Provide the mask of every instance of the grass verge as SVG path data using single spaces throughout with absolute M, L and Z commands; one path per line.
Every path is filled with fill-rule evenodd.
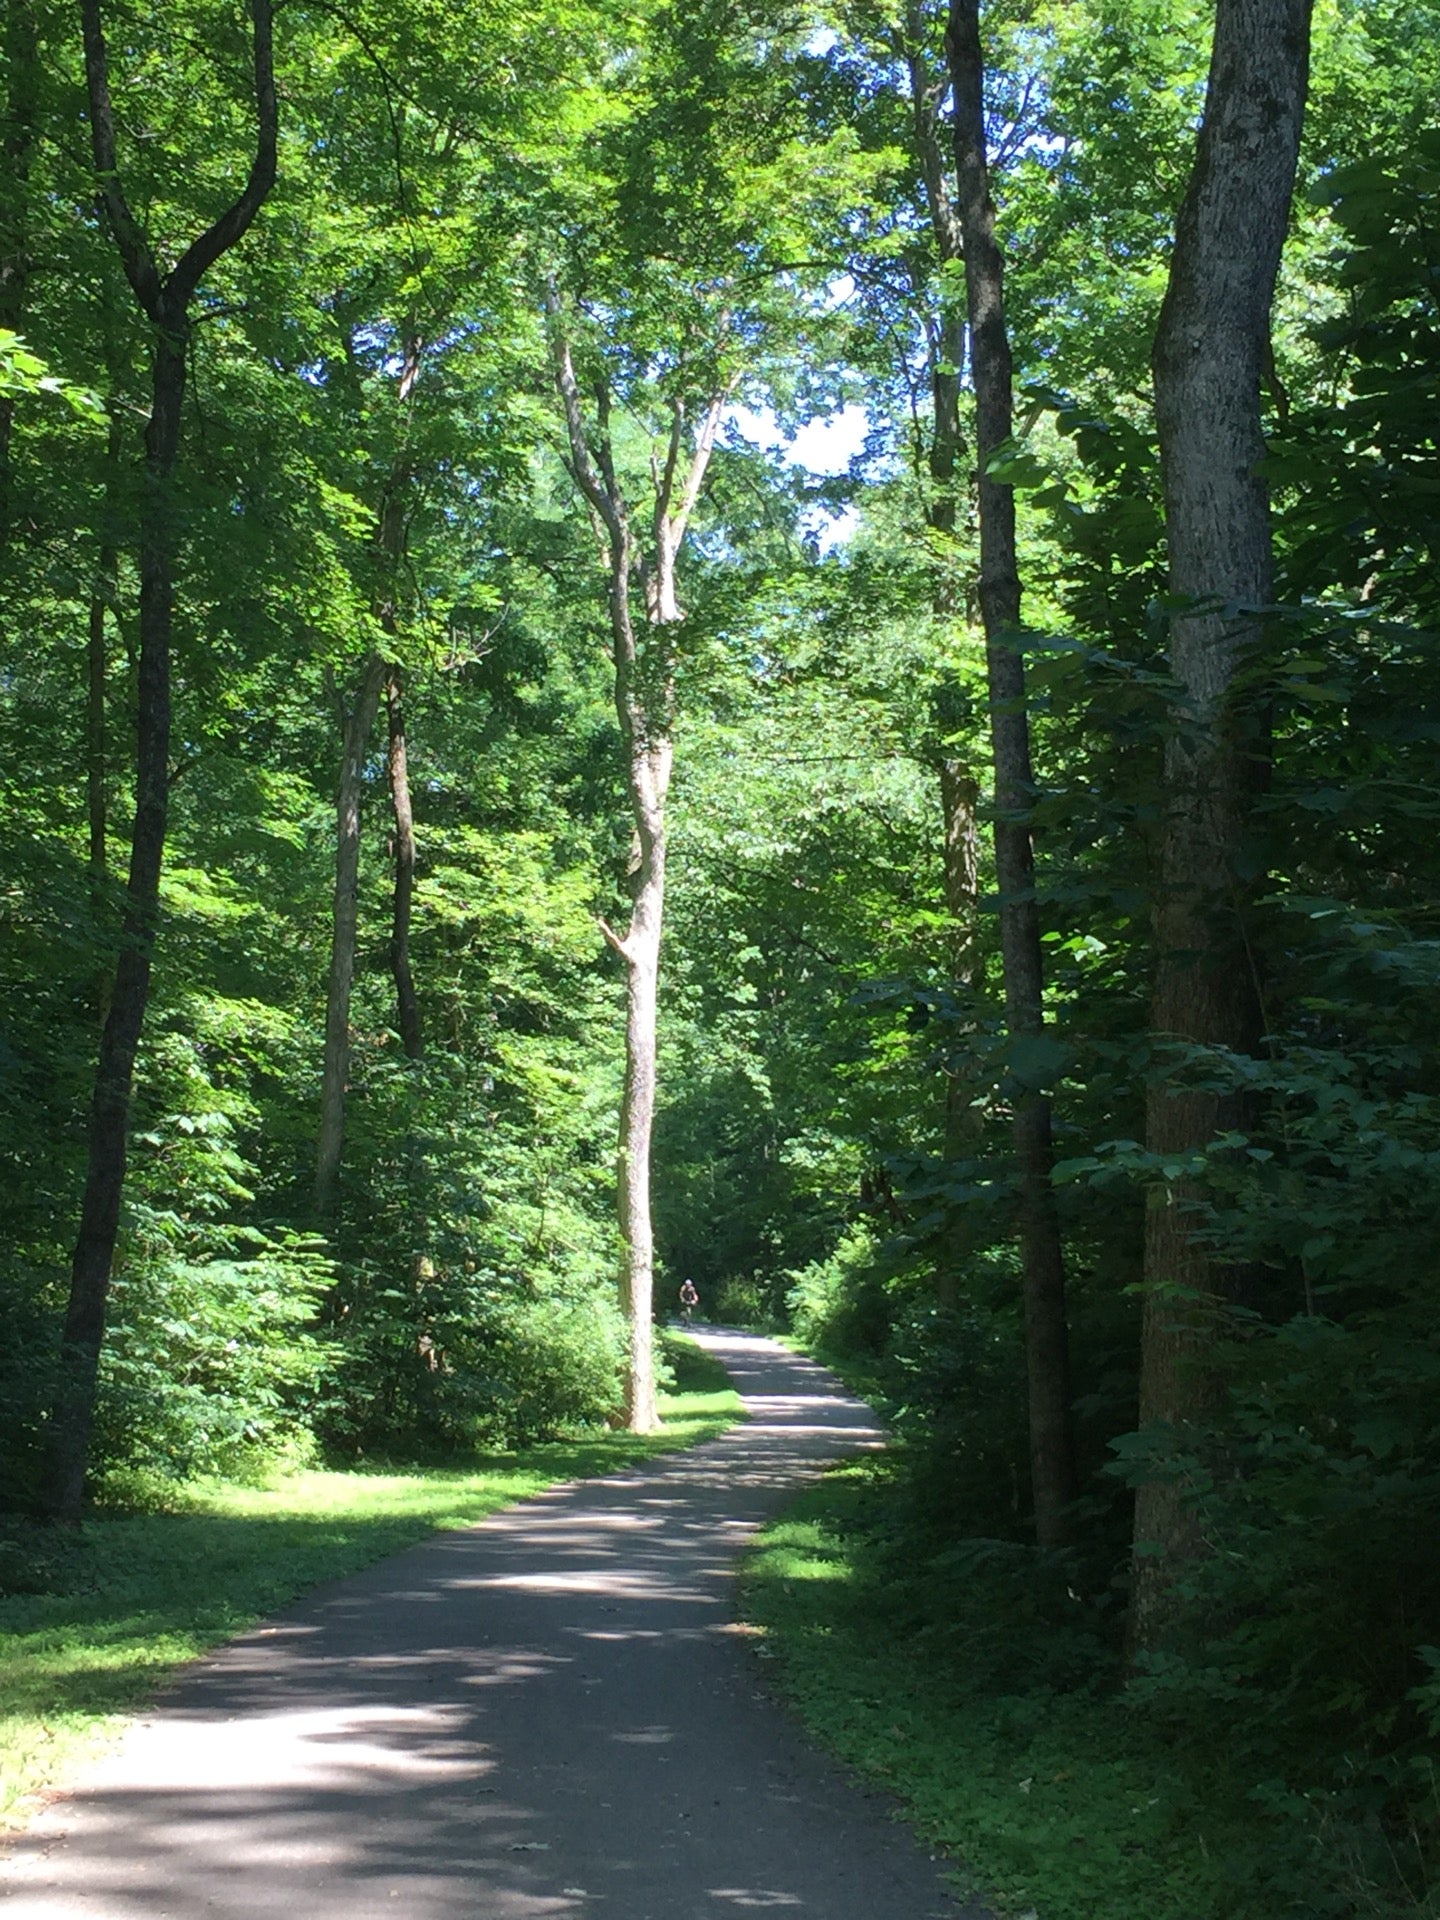
M 1004 1693 L 979 1672 L 962 1672 L 886 1621 L 883 1599 L 865 1580 L 865 1542 L 885 1491 L 883 1467 L 862 1463 L 832 1472 L 766 1532 L 746 1567 L 744 1607 L 779 1682 L 815 1735 L 843 1759 L 898 1796 L 920 1835 L 967 1865 L 961 1881 L 1000 1914 L 1061 1920 L 1208 1920 L 1257 1913 L 1245 1887 L 1261 1838 L 1223 1782 L 1209 1795 L 1198 1756 L 1179 1754 L 1117 1700 L 1091 1691 Z M 1266 1913 L 1297 1910 L 1282 1901 Z
M 643 1458 L 710 1439 L 741 1416 L 740 1401 L 719 1364 L 690 1342 L 666 1341 L 677 1388 L 660 1396 L 664 1431 L 651 1439 L 615 1432 L 478 1457 L 464 1465 L 291 1473 L 259 1487 L 212 1484 L 183 1487 L 169 1511 L 96 1514 L 77 1535 L 12 1530 L 0 1537 L 0 1831 L 20 1825 L 40 1795 L 64 1783 L 179 1666 L 236 1634 L 314 1584 L 360 1570 L 440 1529 L 464 1526 L 558 1482 L 610 1473 Z

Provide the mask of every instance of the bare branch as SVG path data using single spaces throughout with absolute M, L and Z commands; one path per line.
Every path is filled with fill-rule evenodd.
M 607 490 L 592 454 L 586 430 L 568 337 L 565 332 L 560 301 L 553 277 L 546 277 L 544 301 L 557 387 L 561 398 L 571 453 L 570 470 L 587 502 L 615 540 L 620 537 L 621 523 L 616 504 Z
M 597 916 L 597 924 L 608 945 L 622 958 L 629 960 L 629 950 L 625 940 L 615 933 L 606 920 L 602 917 Z
M 163 280 L 153 252 L 128 203 L 119 179 L 113 104 L 109 87 L 108 58 L 99 0 L 82 0 L 82 21 L 94 162 L 99 196 L 113 231 L 126 275 L 145 314 L 157 327 L 170 328 L 181 321 L 203 274 L 244 235 L 274 183 L 277 163 L 278 111 L 273 58 L 273 0 L 252 0 L 254 83 L 258 122 L 256 152 L 244 190 L 232 205 L 194 241 Z
M 124 270 L 143 312 L 157 325 L 163 324 L 163 286 L 154 255 L 129 206 L 119 180 L 113 104 L 109 87 L 108 60 L 99 0 L 82 0 L 82 22 L 91 128 L 91 142 L 99 197 L 114 233 Z
M 729 400 L 733 386 L 732 381 L 712 397 L 702 421 L 686 484 L 684 497 L 678 510 L 670 519 L 676 545 L 683 536 L 702 489 L 715 444 L 724 410 Z

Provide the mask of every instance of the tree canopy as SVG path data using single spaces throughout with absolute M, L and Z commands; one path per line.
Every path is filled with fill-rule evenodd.
M 888 1394 L 913 1491 L 895 1565 L 943 1569 L 959 1541 L 1009 1540 L 1087 1651 L 1070 1684 L 1118 1687 L 1194 1740 L 1225 1726 L 1277 1804 L 1414 1885 L 1435 1855 L 1440 1155 L 1437 487 L 1440 16 L 1427 1 L 1186 0 L 862 0 L 410 5 L 10 0 L 0 52 L 0 1239 L 0 1483 L 10 1510 L 54 1518 L 288 1460 L 447 1453 L 653 1415 L 649 1327 L 691 1279 L 713 1318 L 792 1329 Z M 827 421 L 842 450 L 824 466 L 798 457 Z

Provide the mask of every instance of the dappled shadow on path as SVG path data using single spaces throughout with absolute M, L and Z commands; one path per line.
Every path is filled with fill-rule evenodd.
M 282 1913 L 337 1920 L 403 1912 L 409 1920 L 515 1920 L 596 1913 L 608 1920 L 698 1920 L 769 1910 L 807 1920 L 914 1920 L 954 1913 L 931 1864 L 877 1806 L 806 1749 L 762 1692 L 730 1611 L 736 1552 L 802 1479 L 840 1452 L 879 1443 L 873 1421 L 821 1370 L 753 1337 L 709 1330 L 700 1337 L 733 1371 L 752 1418 L 715 1442 L 594 1482 L 561 1487 L 463 1532 L 446 1535 L 326 1590 L 194 1669 L 83 1795 L 52 1810 L 23 1849 L 5 1884 L 11 1920 L 159 1920 L 160 1915 L 246 1920 Z

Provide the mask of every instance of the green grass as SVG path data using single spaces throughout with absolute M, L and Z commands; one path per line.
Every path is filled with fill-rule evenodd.
M 779 1682 L 815 1735 L 852 1765 L 896 1794 L 922 1837 L 966 1864 L 961 1879 L 1003 1915 L 1038 1915 L 1040 1920 L 1224 1920 L 1297 1911 L 1287 1903 L 1252 1905 L 1245 1884 L 1261 1835 L 1223 1781 L 1208 1793 L 1203 1757 L 1180 1754 L 1114 1698 L 1093 1692 L 1008 1694 L 993 1687 L 982 1672 L 953 1672 L 923 1644 L 882 1621 L 857 1564 L 869 1514 L 883 1495 L 872 1466 L 862 1464 L 831 1473 L 765 1533 L 747 1568 L 744 1603 Z
M 664 1432 L 648 1439 L 617 1432 L 480 1457 L 461 1466 L 290 1473 L 265 1486 L 204 1485 L 185 1487 L 167 1512 L 96 1514 L 78 1535 L 13 1531 L 0 1541 L 0 1827 L 21 1822 L 39 1794 L 63 1784 L 176 1669 L 321 1581 L 355 1572 L 443 1528 L 466 1525 L 560 1481 L 609 1473 L 641 1459 L 714 1436 L 741 1416 L 740 1402 L 721 1367 L 691 1343 L 667 1342 L 667 1356 L 677 1373 L 676 1391 L 660 1395 Z

